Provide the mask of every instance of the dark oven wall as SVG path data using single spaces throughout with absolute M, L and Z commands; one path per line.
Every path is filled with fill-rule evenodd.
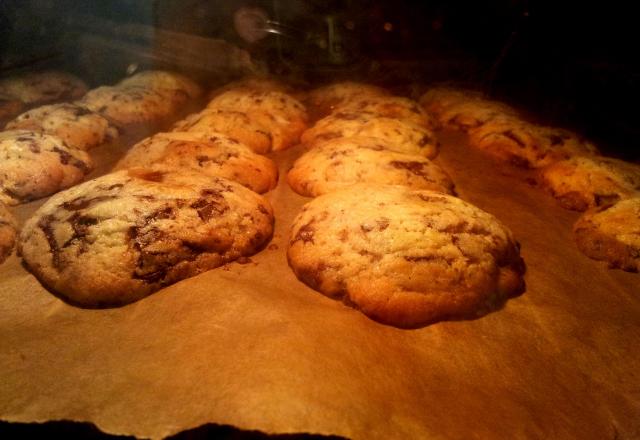
M 132 64 L 170 66 L 178 63 L 197 76 L 220 75 L 221 67 L 236 48 L 250 54 L 258 72 L 266 70 L 311 84 L 344 78 L 360 78 L 410 93 L 410 85 L 445 81 L 482 88 L 491 95 L 525 107 L 545 122 L 572 127 L 603 145 L 607 153 L 638 160 L 639 153 L 634 141 L 640 133 L 633 116 L 640 85 L 636 43 L 639 39 L 630 2 L 591 3 L 509 0 L 496 0 L 475 2 L 434 0 L 427 2 L 403 0 L 388 1 L 370 0 L 315 1 L 289 0 L 157 0 L 144 2 L 135 0 L 95 0 L 84 2 L 69 0 L 3 0 L 0 4 L 0 65 L 4 74 L 23 68 L 46 67 L 68 68 L 83 73 L 90 82 L 105 83 L 121 77 Z M 162 36 L 171 41 L 175 34 L 199 37 L 204 49 L 192 50 L 197 63 L 189 63 L 188 38 L 184 43 L 162 45 Z M 256 25 L 267 29 L 255 38 L 237 29 L 262 18 L 269 20 Z M 154 54 L 147 59 L 138 55 L 145 46 L 153 46 Z M 158 52 L 183 52 L 185 57 L 158 56 Z M 206 46 L 207 40 L 222 40 L 230 45 Z

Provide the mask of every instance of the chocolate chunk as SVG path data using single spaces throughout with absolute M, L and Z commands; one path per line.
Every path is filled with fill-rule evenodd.
M 292 241 L 291 245 L 292 244 L 298 241 L 301 241 L 305 243 L 314 243 L 314 236 L 315 230 L 312 226 L 314 221 L 312 221 L 300 227 L 296 235 Z
M 69 211 L 76 211 L 87 208 L 92 205 L 106 200 L 110 200 L 115 198 L 115 196 L 99 196 L 91 198 L 81 197 L 62 203 L 61 207 Z
M 74 232 L 72 236 L 61 247 L 65 248 L 80 240 L 79 254 L 86 252 L 86 245 L 85 238 L 88 234 L 91 226 L 98 224 L 99 220 L 94 217 L 80 215 L 77 211 L 69 218 L 69 222 L 71 225 Z
M 428 135 L 424 135 L 417 144 L 421 147 L 425 147 L 425 146 L 433 143 L 433 139 L 429 136 Z
M 134 175 L 131 171 L 129 174 L 140 179 L 153 182 L 162 182 L 166 173 L 159 171 L 146 171 L 142 172 L 136 172 Z
M 519 146 L 522 148 L 526 147 L 526 144 L 519 139 L 511 130 L 507 130 L 502 133 L 506 138 L 507 138 L 513 141 Z
M 37 224 L 44 234 L 47 241 L 52 254 L 52 263 L 53 267 L 57 269 L 61 269 L 60 250 L 57 241 L 56 241 L 52 224 L 55 220 L 54 216 L 48 215 L 43 217 L 39 220 Z
M 229 209 L 223 198 L 218 194 L 218 197 L 214 197 L 204 198 L 198 200 L 190 205 L 191 208 L 196 209 L 197 213 L 201 220 L 206 222 L 215 216 L 221 215 Z
M 64 165 L 70 165 L 81 170 L 85 174 L 90 171 L 89 167 L 83 162 L 79 160 L 74 157 L 69 153 L 55 146 L 52 150 L 60 156 L 60 162 Z
M 78 107 L 73 107 L 73 115 L 77 117 L 83 116 L 86 115 L 93 114 L 93 112 L 92 111 L 88 109 L 83 107 L 77 106 Z
M 263 214 L 269 216 L 271 216 L 271 214 L 267 209 L 266 207 L 261 204 L 259 204 L 258 207 L 258 211 Z
M 413 174 L 424 178 L 426 176 L 424 172 L 425 163 L 421 162 L 413 161 L 393 161 L 389 163 L 393 167 L 399 169 L 403 169 L 408 171 Z

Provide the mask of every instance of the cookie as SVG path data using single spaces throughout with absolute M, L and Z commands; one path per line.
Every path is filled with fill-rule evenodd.
M 410 150 L 418 146 L 421 150 L 421 155 L 430 158 L 437 156 L 439 144 L 436 137 L 432 131 L 424 127 L 405 120 L 377 116 L 369 113 L 353 113 L 337 112 L 315 122 L 314 126 L 304 132 L 301 137 L 301 143 L 311 145 L 317 142 L 335 138 L 361 136 L 378 138 L 387 143 L 402 145 L 398 148 Z
M 1 265 L 12 252 L 17 234 L 17 224 L 14 218 L 4 204 L 0 201 L 0 263 Z
M 137 86 L 103 86 L 89 91 L 80 102 L 80 105 L 100 114 L 119 126 L 127 126 L 139 124 L 159 122 L 167 118 L 176 111 L 176 103 L 162 94 L 149 88 Z
M 37 131 L 56 136 L 62 139 L 68 146 L 84 150 L 90 149 L 107 141 L 115 139 L 118 135 L 118 130 L 104 117 L 82 106 L 71 103 L 65 103 L 41 106 L 24 113 L 6 125 L 6 129 L 19 129 Z
M 267 200 L 235 182 L 184 170 L 177 172 L 161 172 L 142 169 L 130 169 L 106 175 L 84 183 L 52 197 L 27 221 L 21 232 L 18 246 L 25 265 L 44 286 L 73 304 L 88 307 L 117 306 L 133 302 L 171 284 L 257 252 L 268 242 L 272 234 L 274 221 L 273 212 Z
M 426 189 L 452 194 L 454 185 L 449 176 L 437 165 L 422 156 L 412 155 L 386 150 L 375 146 L 354 148 L 341 145 L 326 145 L 308 151 L 295 161 L 287 176 L 288 183 L 295 192 L 303 196 L 314 197 L 359 183 L 369 183 L 401 185 L 417 189 Z
M 382 88 L 369 84 L 350 81 L 345 81 L 322 86 L 310 91 L 307 95 L 305 101 L 313 110 L 315 114 L 322 115 L 326 115 L 330 113 L 337 107 L 350 101 L 364 97 L 389 96 L 388 92 Z
M 359 98 L 343 103 L 335 107 L 333 113 L 370 113 L 379 116 L 398 119 L 405 120 L 430 129 L 438 129 L 438 122 L 421 107 L 417 102 L 407 98 L 392 96 L 364 96 Z
M 477 91 L 444 86 L 439 86 L 428 89 L 428 91 L 421 95 L 418 101 L 421 106 L 428 112 L 437 116 L 447 109 L 454 105 L 472 100 L 482 99 L 482 94 Z
M 449 106 L 438 114 L 437 118 L 442 127 L 467 132 L 480 126 L 492 119 L 502 117 L 517 117 L 518 113 L 515 109 L 503 103 L 486 100 L 476 99 L 474 100 L 465 100 Z
M 0 132 L 0 201 L 10 205 L 14 205 L 47 196 L 78 183 L 92 170 L 92 161 L 86 152 L 68 147 L 61 139 L 54 136 L 31 131 L 19 130 Z
M 455 197 L 431 191 L 420 191 L 398 186 L 361 184 L 321 196 L 306 204 L 294 220 L 290 234 L 287 255 L 289 264 L 299 280 L 323 294 L 356 308 L 374 320 L 399 327 L 413 328 L 440 320 L 477 317 L 499 306 L 505 299 L 522 292 L 524 267 L 517 244 L 510 231 L 493 216 Z
M 611 204 L 621 199 L 628 198 L 640 191 L 640 165 L 601 156 L 579 156 L 556 162 L 541 170 L 541 183 L 560 203 L 564 208 L 581 211 L 594 207 Z
M 289 94 L 294 94 L 294 89 L 286 84 L 276 79 L 264 76 L 248 76 L 226 84 L 211 91 L 208 96 L 209 100 L 210 100 L 223 93 L 232 90 L 238 90 L 262 92 L 277 92 Z
M 418 144 L 387 142 L 380 138 L 360 136 L 337 138 L 325 140 L 318 140 L 308 146 L 312 149 L 323 147 L 327 145 L 336 146 L 340 146 L 346 148 L 354 148 L 366 147 L 372 149 L 381 149 L 425 157 L 425 153 L 430 153 L 430 149 L 426 150 Z
M 298 101 L 289 95 L 277 92 L 249 92 L 242 90 L 230 90 L 219 95 L 208 104 L 207 108 L 215 110 L 227 110 L 243 112 L 264 127 L 268 127 L 272 137 L 272 147 L 274 151 L 283 150 L 298 143 L 301 134 L 307 127 L 308 116 L 305 107 Z
M 78 99 L 86 93 L 87 87 L 85 83 L 75 76 L 64 72 L 54 71 L 44 71 L 46 72 L 28 73 L 7 78 L 0 80 L 0 92 L 7 95 L 15 98 L 29 105 L 43 104 L 57 101 Z
M 569 131 L 559 128 L 536 125 L 516 118 L 508 117 L 491 119 L 481 126 L 469 132 L 469 144 L 484 151 L 499 160 L 527 168 L 541 168 L 555 162 L 575 156 L 592 155 L 597 153 L 597 148 L 588 141 Z
M 635 197 L 623 200 L 611 205 L 602 206 L 588 211 L 580 217 L 574 226 L 574 237 L 578 247 L 582 253 L 593 259 L 607 262 L 611 268 L 619 268 L 626 271 L 636 272 L 640 271 L 640 193 Z
M 201 96 L 203 92 L 201 86 L 190 78 L 184 75 L 175 72 L 158 70 L 147 70 L 135 74 L 121 81 L 118 85 L 122 87 L 133 86 L 137 86 L 149 88 L 162 94 L 164 92 L 177 93 L 187 99 L 195 99 Z
M 251 118 L 247 113 L 228 110 L 220 110 L 206 109 L 199 113 L 193 114 L 178 122 L 173 127 L 173 131 L 183 132 L 221 133 L 246 145 L 259 154 L 266 154 L 272 150 L 272 143 L 273 139 L 270 127 L 261 125 L 255 118 Z
M 226 178 L 237 182 L 258 193 L 263 193 L 275 188 L 278 178 L 278 169 L 276 165 L 271 159 L 254 153 L 251 149 L 240 143 L 221 134 L 211 133 L 206 137 L 191 133 L 171 132 L 173 133 L 161 133 L 146 139 L 133 146 L 115 167 L 115 170 L 134 167 L 146 167 L 157 164 L 178 169 L 188 169 L 202 173 L 206 175 Z

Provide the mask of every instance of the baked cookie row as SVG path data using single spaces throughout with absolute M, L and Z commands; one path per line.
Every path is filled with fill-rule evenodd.
M 231 118 L 213 131 L 210 125 L 200 122 L 187 127 L 192 116 L 176 124 L 174 131 L 158 133 L 135 144 L 118 163 L 113 172 L 55 195 L 28 221 L 20 236 L 19 249 L 27 267 L 48 288 L 72 303 L 87 307 L 117 306 L 135 301 L 173 283 L 257 252 L 267 244 L 273 232 L 274 216 L 269 201 L 256 193 L 268 191 L 276 186 L 278 174 L 277 167 L 272 160 L 255 152 L 232 135 L 247 128 L 241 124 L 233 126 Z M 226 100 L 231 98 L 239 110 L 251 114 L 260 103 L 255 99 L 265 99 L 260 116 L 273 118 L 278 122 L 273 130 L 291 130 L 283 120 L 291 116 L 291 126 L 305 108 L 294 105 L 294 114 L 289 115 L 290 96 L 282 99 L 280 92 L 260 92 L 230 87 L 216 98 L 223 98 L 221 107 L 214 111 L 227 111 Z M 298 142 L 293 136 L 289 142 Z
M 437 139 L 432 130 L 438 124 L 415 109 L 418 105 L 406 98 L 395 97 L 376 87 L 350 82 L 330 85 L 310 92 L 307 99 L 317 114 L 328 113 L 301 136 L 307 150 L 294 164 L 287 176 L 291 188 L 300 195 L 318 197 L 305 205 L 293 222 L 287 252 L 288 262 L 298 279 L 312 288 L 357 309 L 378 322 L 405 328 L 417 327 L 441 320 L 477 317 L 496 308 L 508 298 L 522 292 L 524 267 L 517 244 L 510 231 L 493 216 L 453 196 L 454 184 L 444 170 L 431 161 L 438 153 Z
M 425 109 L 435 115 L 445 127 L 464 130 L 468 133 L 469 145 L 485 152 L 497 159 L 517 166 L 536 170 L 537 182 L 565 208 L 578 211 L 588 211 L 574 226 L 575 238 L 580 250 L 592 258 L 608 261 L 611 266 L 637 271 L 640 251 L 640 217 L 634 208 L 640 195 L 640 165 L 602 156 L 595 145 L 574 133 L 560 128 L 543 126 L 529 122 L 514 109 L 504 104 L 486 99 L 477 92 L 435 86 L 419 99 Z

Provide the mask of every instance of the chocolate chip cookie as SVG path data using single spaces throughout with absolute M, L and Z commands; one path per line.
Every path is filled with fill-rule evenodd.
M 452 104 L 440 112 L 437 116 L 439 123 L 445 128 L 453 129 L 467 132 L 478 127 L 495 118 L 508 117 L 517 117 L 518 113 L 515 109 L 503 103 L 488 100 L 476 99 L 474 100 L 467 100 Z
M 493 118 L 476 129 L 469 131 L 469 144 L 484 151 L 499 160 L 527 168 L 541 168 L 554 162 L 576 156 L 592 155 L 597 153 L 597 148 L 590 142 L 574 133 L 560 128 L 537 125 L 514 117 Z
M 65 72 L 55 71 L 45 71 L 22 74 L 0 80 L 0 92 L 15 98 L 29 105 L 33 105 L 49 103 L 57 101 L 78 99 L 86 93 L 87 87 L 85 83 L 75 76 Z
M 619 268 L 626 271 L 636 272 L 640 271 L 640 193 L 635 197 L 619 201 L 612 205 L 606 205 L 592 209 L 583 214 L 574 225 L 574 237 L 578 247 L 584 254 L 593 259 L 607 262 L 611 268 Z
M 0 202 L 0 264 L 2 264 L 11 253 L 15 244 L 17 224 L 14 218 L 4 204 L 5 203 Z
M 195 99 L 202 95 L 202 89 L 200 85 L 193 80 L 186 76 L 176 72 L 157 70 L 147 70 L 135 74 L 121 81 L 118 85 L 122 87 L 131 86 L 139 86 L 149 88 L 160 93 L 166 92 L 182 94 L 186 99 Z
M 237 182 L 258 193 L 263 193 L 275 188 L 278 178 L 278 169 L 276 165 L 271 159 L 254 153 L 251 149 L 240 143 L 223 135 L 212 132 L 205 137 L 198 133 L 173 132 L 169 133 L 161 133 L 146 139 L 131 147 L 123 159 L 117 164 L 115 170 L 156 164 L 179 169 L 188 169 L 202 173 L 206 175 L 223 177 Z
M 285 149 L 298 143 L 301 134 L 307 127 L 308 116 L 305 107 L 294 98 L 286 94 L 278 92 L 268 92 L 250 91 L 234 89 L 223 93 L 214 98 L 208 105 L 207 109 L 220 110 L 227 110 L 243 112 L 262 126 L 268 128 L 272 138 L 272 149 L 276 151 Z
M 407 98 L 395 96 L 364 96 L 359 98 L 348 101 L 336 106 L 333 112 L 354 113 L 370 113 L 379 116 L 409 121 L 415 124 L 431 129 L 437 129 L 439 126 L 438 122 L 420 106 L 417 102 Z
M 425 189 L 448 193 L 453 193 L 454 184 L 444 170 L 429 160 L 421 156 L 405 154 L 387 150 L 376 146 L 354 148 L 342 145 L 326 145 L 310 150 L 297 159 L 287 176 L 288 183 L 295 192 L 304 196 L 314 197 L 359 183 L 371 183 L 401 185 L 417 189 Z
M 317 140 L 309 146 L 312 149 L 323 147 L 326 145 L 339 146 L 347 148 L 354 148 L 365 147 L 373 149 L 381 149 L 425 157 L 425 151 L 419 144 L 403 143 L 387 142 L 380 138 L 360 136 L 355 136 L 353 137 L 343 137 L 325 140 Z M 429 148 L 426 153 L 429 153 Z
M 466 102 L 473 100 L 482 99 L 482 94 L 477 91 L 445 86 L 437 86 L 429 89 L 419 98 L 420 105 L 431 114 L 438 116 L 444 111 L 454 105 Z
M 59 138 L 54 136 L 36 132 L 23 130 L 11 130 L 0 133 L 0 201 L 10 205 L 14 205 L 47 196 L 76 184 L 83 180 L 92 168 L 92 161 L 86 152 L 68 146 Z
M 272 234 L 274 219 L 271 206 L 263 197 L 234 182 L 187 171 L 163 172 L 138 168 L 116 172 L 84 183 L 52 197 L 26 222 L 19 239 L 19 252 L 27 268 L 49 289 L 74 304 L 86 307 L 116 306 L 133 302 L 171 284 L 257 252 L 268 242 Z
M 388 92 L 382 88 L 369 84 L 350 81 L 335 83 L 319 87 L 310 91 L 305 98 L 305 102 L 311 107 L 315 114 L 322 115 L 326 115 L 330 113 L 337 107 L 356 99 L 366 97 L 389 96 Z
M 611 204 L 621 199 L 629 198 L 640 191 L 640 165 L 601 156 L 580 156 L 557 162 L 541 170 L 541 183 L 560 203 L 564 208 L 581 211 L 594 207 Z
M 355 307 L 374 320 L 399 327 L 419 327 L 439 320 L 477 317 L 497 307 L 507 298 L 522 292 L 524 266 L 519 254 L 519 248 L 510 231 L 493 216 L 455 197 L 431 191 L 420 191 L 398 186 L 362 184 L 321 196 L 306 204 L 295 219 L 289 238 L 288 261 L 298 279 L 319 292 Z
M 100 114 L 119 126 L 124 127 L 139 124 L 159 122 L 167 118 L 177 110 L 176 103 L 173 99 L 167 99 L 165 95 L 149 88 L 137 86 L 103 86 L 89 91 L 80 102 L 80 105 Z
M 304 132 L 301 137 L 301 143 L 311 145 L 317 142 L 335 138 L 344 137 L 362 136 L 378 138 L 387 143 L 398 145 L 403 149 L 414 150 L 416 146 L 420 148 L 422 155 L 428 158 L 434 158 L 438 152 L 438 140 L 431 130 L 406 120 L 378 116 L 368 113 L 354 113 L 336 112 L 316 122 L 314 126 Z
M 42 106 L 23 113 L 6 125 L 6 129 L 20 129 L 36 131 L 60 137 L 68 146 L 83 150 L 87 150 L 117 137 L 119 131 L 108 120 L 99 114 L 79 105 L 70 103 L 62 103 Z
M 270 127 L 261 125 L 255 118 L 250 118 L 247 113 L 228 110 L 220 110 L 206 109 L 201 112 L 190 115 L 184 119 L 176 123 L 173 128 L 174 131 L 184 132 L 221 133 L 246 145 L 259 154 L 265 154 L 271 151 L 273 139 Z

